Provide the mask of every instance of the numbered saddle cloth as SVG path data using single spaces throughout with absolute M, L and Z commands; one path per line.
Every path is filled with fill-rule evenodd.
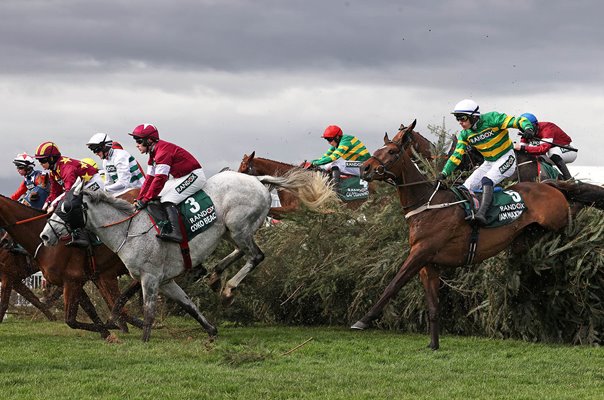
M 368 182 L 355 175 L 341 175 L 338 190 L 338 195 L 343 201 L 364 200 L 369 198 Z M 346 161 L 346 168 L 360 168 L 363 162 L 351 161 Z
M 486 214 L 487 224 L 483 227 L 488 228 L 493 228 L 509 224 L 519 218 L 523 211 L 527 208 L 519 192 L 511 190 L 503 190 L 499 187 L 495 187 L 492 202 Z M 465 187 L 460 186 L 450 188 L 460 200 L 466 200 L 462 205 L 468 217 L 476 213 L 479 207 L 479 200 L 476 193 L 469 193 Z M 482 193 L 478 193 L 481 197 Z
M 217 217 L 214 205 L 210 197 L 202 190 L 187 198 L 178 205 L 184 226 L 184 232 L 186 232 L 188 240 L 191 240 L 199 234 L 206 230 L 215 222 Z

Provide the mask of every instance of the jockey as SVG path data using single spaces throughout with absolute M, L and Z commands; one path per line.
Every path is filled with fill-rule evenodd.
M 137 149 L 143 154 L 149 154 L 147 176 L 135 205 L 137 209 L 144 209 L 150 200 L 158 198 L 165 207 L 171 227 L 171 233 L 162 227 L 161 231 L 157 236 L 161 239 L 176 242 L 181 242 L 183 238 L 178 217 L 178 211 L 176 205 L 202 189 L 206 181 L 205 174 L 199 162 L 186 150 L 176 145 L 166 141 L 160 140 L 158 130 L 154 125 L 142 124 L 134 128 L 133 132 L 129 134 L 135 139 Z M 169 180 L 170 175 L 174 178 Z
M 357 167 L 347 166 L 347 161 L 354 161 L 361 162 L 370 158 L 370 155 L 364 144 L 356 137 L 349 135 L 344 135 L 340 127 L 333 125 L 329 125 L 325 130 L 322 137 L 327 140 L 330 145 L 329 149 L 321 158 L 311 161 L 312 165 L 317 166 L 328 171 L 332 171 L 332 175 L 337 182 L 340 172 L 344 174 L 358 176 L 360 175 L 360 168 Z
M 97 133 L 88 140 L 87 147 L 102 160 L 102 165 L 105 172 L 105 184 L 104 189 L 114 196 L 118 196 L 126 191 L 135 188 L 141 188 L 144 182 L 144 176 L 135 158 L 127 151 L 120 148 L 113 148 L 114 142 L 106 133 Z
M 536 116 L 530 113 L 526 113 L 521 115 L 530 121 L 533 127 L 535 134 L 533 138 L 522 134 L 521 143 L 514 145 L 515 150 L 523 151 L 536 156 L 544 156 L 555 164 L 563 175 L 564 180 L 570 180 L 572 177 L 565 163 L 571 163 L 576 160 L 577 152 L 568 149 L 569 145 L 571 144 L 572 140 L 564 131 L 555 124 L 550 122 L 538 122 Z M 531 139 L 539 139 L 539 145 L 530 145 Z M 555 146 L 561 145 L 565 147 Z
M 515 117 L 496 112 L 489 112 L 481 115 L 478 104 L 471 99 L 465 99 L 457 103 L 452 113 L 459 122 L 462 129 L 457 135 L 457 144 L 455 150 L 446 163 L 437 180 L 443 180 L 453 172 L 460 163 L 468 145 L 479 151 L 484 158 L 484 162 L 468 177 L 463 186 L 469 190 L 476 191 L 482 187 L 483 197 L 479 209 L 474 218 L 482 225 L 486 224 L 486 213 L 493 197 L 493 186 L 499 183 L 504 179 L 511 176 L 516 171 L 516 160 L 512 142 L 509 136 L 508 128 L 524 129 L 523 135 L 530 136 L 534 134 L 533 128 L 529 120 L 523 117 Z
M 34 169 L 35 163 L 34 159 L 26 153 L 19 153 L 13 160 L 18 172 L 24 178 L 19 187 L 10 198 L 37 209 L 41 210 L 49 194 L 49 179 L 47 174 L 39 170 Z
M 78 177 L 82 179 L 84 183 L 84 188 L 91 190 L 98 190 L 103 188 L 103 181 L 98 173 L 98 169 L 84 162 L 61 155 L 59 148 L 54 142 L 44 142 L 37 147 L 34 157 L 40 162 L 43 168 L 49 171 L 50 183 L 50 193 L 43 208 L 49 213 L 53 212 L 57 204 L 76 182 Z M 66 246 L 84 247 L 88 247 L 90 244 L 87 233 L 82 228 L 75 228 L 72 233 L 72 239 Z

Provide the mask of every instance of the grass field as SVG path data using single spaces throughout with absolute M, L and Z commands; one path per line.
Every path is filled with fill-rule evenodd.
M 153 332 L 151 342 L 143 345 L 138 330 L 118 335 L 121 343 L 109 344 L 99 339 L 98 335 L 72 330 L 62 323 L 38 322 L 13 319 L 0 324 L 0 399 L 291 399 L 352 399 L 600 399 L 604 398 L 604 349 L 596 347 L 576 347 L 474 338 L 442 336 L 441 349 L 436 352 L 426 349 L 428 336 L 400 334 L 375 330 L 358 332 L 342 328 L 264 327 L 221 327 L 219 339 L 211 343 L 190 319 L 171 318 Z M 288 354 L 284 354 L 311 338 L 309 342 Z

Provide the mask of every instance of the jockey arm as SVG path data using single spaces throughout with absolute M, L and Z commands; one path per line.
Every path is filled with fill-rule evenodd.
M 147 202 L 154 198 L 158 197 L 166 182 L 168 180 L 170 167 L 168 165 L 160 164 L 156 166 L 150 165 L 147 172 L 147 176 L 144 184 L 140 192 L 138 199 Z
M 11 199 L 17 201 L 27 192 L 27 188 L 25 182 L 26 181 L 22 181 L 18 189 L 11 195 Z
M 340 158 L 348 152 L 349 147 L 345 144 L 341 142 L 341 143 L 337 148 L 332 146 L 320 159 L 313 160 L 311 164 L 318 166 L 330 163 Z
M 120 153 L 115 159 L 114 165 L 116 169 L 117 180 L 109 185 L 105 185 L 105 190 L 110 193 L 121 191 L 130 187 L 130 176 L 131 178 L 130 170 L 129 155 L 124 153 Z

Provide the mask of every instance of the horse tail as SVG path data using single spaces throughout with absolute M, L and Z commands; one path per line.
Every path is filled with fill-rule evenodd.
M 327 176 L 319 172 L 310 171 L 302 169 L 293 169 L 279 177 L 266 175 L 257 177 L 264 185 L 271 185 L 286 190 L 295 196 L 305 205 L 310 209 L 315 210 L 327 203 L 328 204 L 339 200 Z
M 577 202 L 587 206 L 592 206 L 602 210 L 604 210 L 604 187 L 599 186 L 582 182 L 574 182 L 562 181 L 548 180 L 542 182 L 553 187 L 562 192 L 567 199 L 572 202 Z

